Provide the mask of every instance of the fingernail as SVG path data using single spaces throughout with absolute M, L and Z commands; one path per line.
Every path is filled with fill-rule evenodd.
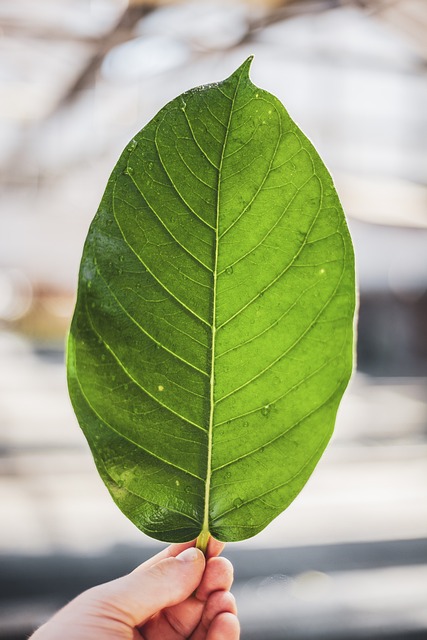
M 199 558 L 200 552 L 196 547 L 192 547 L 187 549 L 180 553 L 176 558 L 185 562 L 193 562 L 197 560 Z

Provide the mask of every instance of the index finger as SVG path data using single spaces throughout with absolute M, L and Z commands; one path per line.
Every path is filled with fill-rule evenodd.
M 143 564 L 146 568 L 153 566 L 163 559 L 171 557 L 175 557 L 180 553 L 186 549 L 195 546 L 197 540 L 193 540 L 185 543 L 172 544 L 165 549 L 164 549 L 144 563 Z M 206 558 L 217 557 L 222 551 L 225 545 L 225 543 L 218 541 L 211 536 L 208 543 Z

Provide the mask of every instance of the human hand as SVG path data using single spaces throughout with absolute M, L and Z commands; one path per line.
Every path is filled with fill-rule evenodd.
M 194 542 L 172 545 L 141 565 L 128 575 L 108 583 L 90 589 L 74 599 L 31 636 L 30 640 L 130 640 L 239 640 L 239 626 L 234 598 L 229 591 L 232 581 L 233 570 L 230 562 L 224 558 L 217 557 L 225 545 L 210 538 L 206 561 L 202 552 L 194 547 Z

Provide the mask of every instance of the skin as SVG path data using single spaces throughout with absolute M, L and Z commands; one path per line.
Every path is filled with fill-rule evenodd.
M 194 542 L 172 545 L 135 569 L 132 573 L 111 582 L 92 588 L 75 598 L 32 635 L 31 640 L 132 640 L 238 640 L 240 635 L 235 600 L 229 591 L 233 578 L 233 567 L 227 559 L 218 557 L 225 545 L 210 538 L 206 559 L 201 551 L 194 547 Z

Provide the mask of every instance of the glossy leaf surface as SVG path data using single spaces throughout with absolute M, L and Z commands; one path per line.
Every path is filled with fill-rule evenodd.
M 249 79 L 250 58 L 225 82 L 190 90 L 164 107 L 124 151 L 111 176 L 86 241 L 80 271 L 78 298 L 68 343 L 68 380 L 74 409 L 91 448 L 98 470 L 120 509 L 146 534 L 165 541 L 186 541 L 208 531 L 222 541 L 252 537 L 288 506 L 309 478 L 331 435 L 338 405 L 351 373 L 355 295 L 353 251 L 345 219 L 330 176 L 315 150 L 274 96 L 254 86 Z

